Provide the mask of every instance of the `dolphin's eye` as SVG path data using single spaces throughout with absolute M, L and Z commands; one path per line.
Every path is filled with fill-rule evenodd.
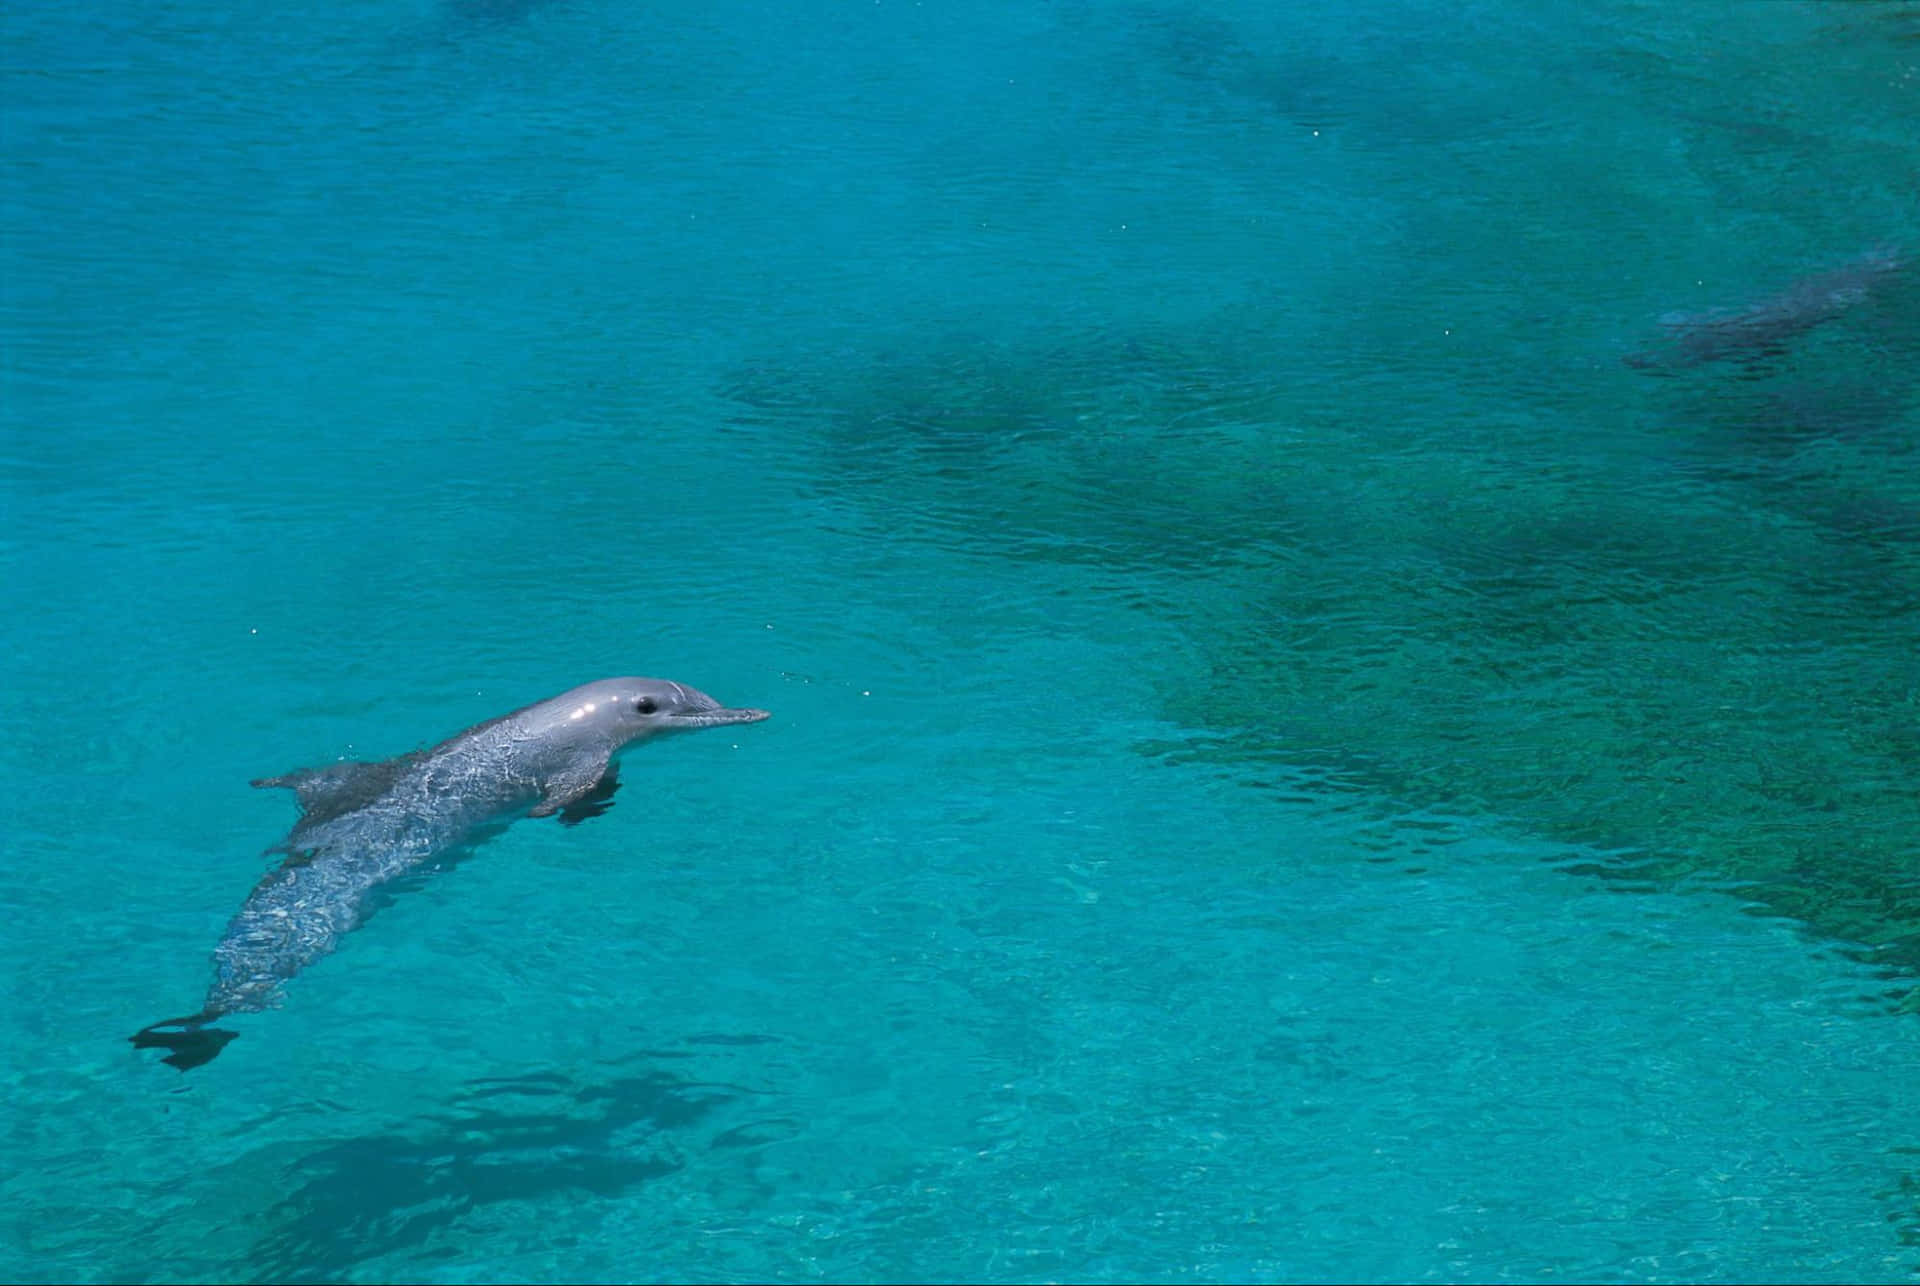
M 656 712 L 658 708 L 657 704 L 651 697 L 642 697 L 635 701 L 634 707 L 637 712 L 644 714 L 651 714 Z

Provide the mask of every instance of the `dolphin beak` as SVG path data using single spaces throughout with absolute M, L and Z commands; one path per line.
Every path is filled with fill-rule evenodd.
M 697 728 L 757 722 L 770 718 L 770 711 L 748 708 L 730 708 L 719 707 L 711 709 L 685 712 L 672 716 L 671 726 L 678 728 Z

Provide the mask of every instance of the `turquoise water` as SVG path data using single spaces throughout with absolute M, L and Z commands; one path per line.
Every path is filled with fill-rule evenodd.
M 4 12 L 3 391 L 5 900 L 0 1272 L 21 1280 L 1913 1280 L 1920 1270 L 1920 278 L 1889 273 L 1769 345 L 1688 367 L 1661 315 L 1739 310 L 1884 247 L 1920 255 L 1920 5 L 1815 3 L 877 4 L 634 6 L 603 0 L 370 0 L 307 8 L 23 2 Z M 577 829 L 529 820 L 400 894 L 209 1065 L 182 1076 L 124 1038 L 201 1000 L 213 945 L 294 818 L 290 799 L 248 779 L 336 759 L 393 756 L 591 677 L 673 677 L 774 719 L 636 748 L 615 808 Z

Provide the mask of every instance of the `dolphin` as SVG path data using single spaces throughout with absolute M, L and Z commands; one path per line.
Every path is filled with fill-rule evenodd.
M 267 852 L 284 854 L 284 860 L 259 882 L 229 924 L 213 953 L 216 974 L 199 1013 L 151 1024 L 129 1038 L 136 1047 L 170 1050 L 163 1061 L 184 1071 L 209 1061 L 238 1034 L 207 1025 L 226 1015 L 264 1010 L 277 1002 L 282 984 L 334 947 L 371 912 L 370 897 L 384 884 L 433 860 L 467 850 L 520 817 L 557 816 L 573 825 L 612 806 L 620 752 L 637 741 L 664 733 L 765 720 L 767 710 L 723 707 L 708 695 L 670 680 L 627 677 L 598 680 L 469 728 L 429 749 L 378 762 L 345 762 L 254 780 L 253 787 L 283 787 L 294 791 L 302 814 L 286 838 Z
M 1660 318 L 1669 344 L 1625 355 L 1625 364 L 1645 370 L 1668 371 L 1690 368 L 1732 356 L 1766 355 L 1777 352 L 1789 340 L 1864 302 L 1902 270 L 1907 262 L 1897 251 L 1882 246 L 1834 269 L 1804 277 L 1766 298 L 1738 311 L 1716 309 L 1693 313 L 1671 313 Z

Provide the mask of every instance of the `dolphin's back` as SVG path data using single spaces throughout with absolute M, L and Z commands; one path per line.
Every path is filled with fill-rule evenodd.
M 167 1062 L 186 1071 L 213 1059 L 236 1033 L 206 1026 L 224 1015 L 264 1010 L 277 1001 L 281 984 L 336 948 L 340 938 L 363 923 L 380 886 L 438 856 L 448 854 L 479 839 L 489 827 L 525 809 L 538 794 L 525 774 L 509 771 L 483 772 L 491 755 L 497 769 L 510 755 L 510 737 L 496 728 L 508 720 L 495 720 L 430 750 L 375 763 L 341 763 L 254 781 L 255 786 L 293 789 L 303 812 L 285 841 L 270 851 L 286 854 L 282 863 L 261 879 L 230 921 L 214 951 L 215 976 L 199 1014 L 153 1024 L 132 1037 L 135 1047 L 168 1049 Z M 457 782 L 480 789 L 448 788 Z
M 498 821 L 528 807 L 538 795 L 530 779 L 499 769 L 506 741 L 494 720 L 475 738 L 465 734 L 429 751 L 378 763 L 336 765 L 255 783 L 292 787 L 301 798 L 303 815 L 279 850 L 287 855 L 281 865 L 263 877 L 229 924 L 215 951 L 216 975 L 205 1009 L 214 1015 L 263 1009 L 274 1001 L 279 985 L 336 947 L 339 938 L 363 922 L 374 890 L 433 858 L 467 846 Z

